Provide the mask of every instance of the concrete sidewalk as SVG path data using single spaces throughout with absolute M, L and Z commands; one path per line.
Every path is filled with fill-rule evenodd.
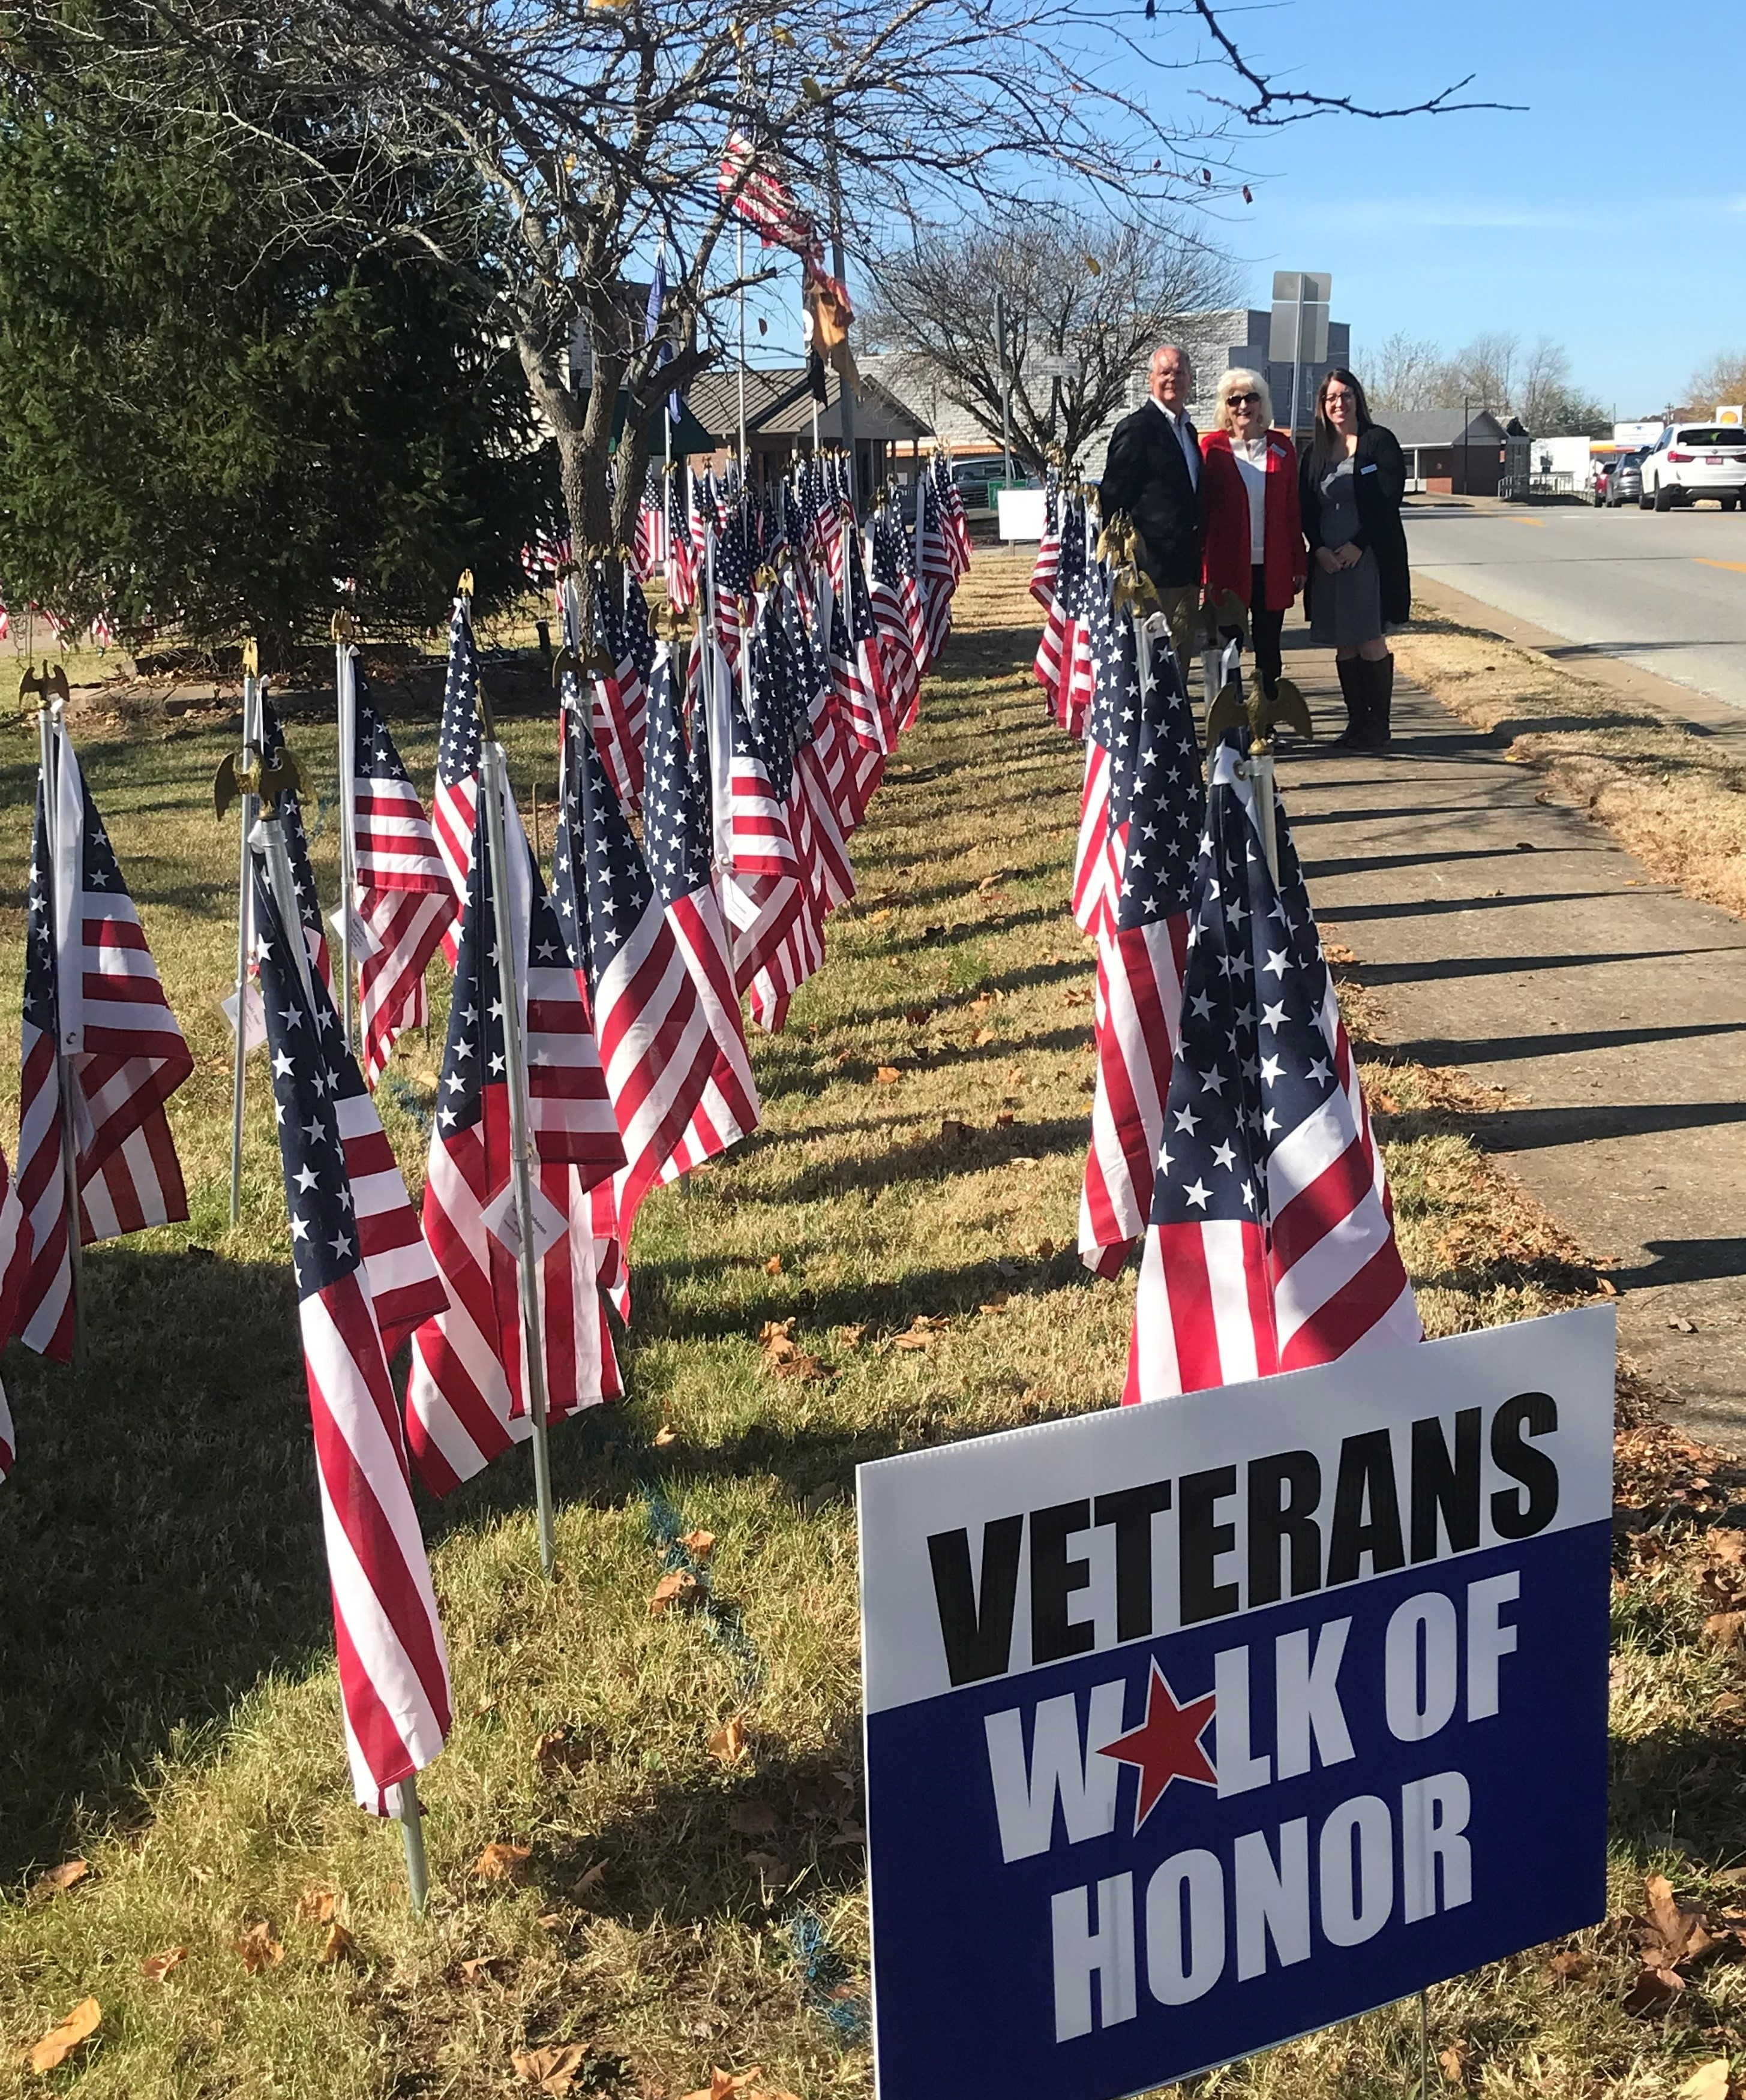
M 1536 801 L 1543 782 L 1418 689 L 1396 695 L 1395 748 L 1385 757 L 1353 758 L 1322 748 L 1281 762 L 1280 780 L 1317 912 L 1359 958 L 1359 976 L 1383 1004 L 1388 1038 L 1405 1055 L 1506 1089 L 1510 1105 L 1477 1119 L 1473 1135 L 1597 1256 L 1615 1259 L 1622 1348 L 1687 1400 L 1681 1426 L 1736 1451 L 1746 1451 L 1746 924 L 1658 883 L 1585 813 Z M 1288 633 L 1288 668 L 1309 694 L 1319 735 L 1335 734 L 1343 717 L 1333 664 L 1297 628 Z

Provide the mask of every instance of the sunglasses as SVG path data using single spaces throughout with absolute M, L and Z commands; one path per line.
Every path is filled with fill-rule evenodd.
M 1258 404 L 1262 397 L 1257 391 L 1231 393 L 1226 396 L 1227 405 L 1232 407 Z

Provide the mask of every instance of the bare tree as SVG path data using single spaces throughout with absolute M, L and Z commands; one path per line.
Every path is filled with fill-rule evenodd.
M 1558 435 L 1554 426 L 1567 420 L 1574 399 L 1570 357 L 1563 345 L 1542 334 L 1523 362 L 1516 395 L 1510 404 L 1532 435 Z
M 1457 405 L 1464 402 L 1475 412 L 1483 408 L 1503 416 L 1514 409 L 1521 372 L 1522 351 L 1519 338 L 1514 333 L 1501 329 L 1482 332 L 1456 351 L 1449 365 L 1449 395 L 1443 405 Z
M 996 293 L 1005 299 L 1014 451 L 1038 470 L 1053 447 L 1073 465 L 1090 439 L 1126 404 L 1131 381 L 1157 342 L 1176 332 L 1187 315 L 1232 301 L 1238 285 L 1235 267 L 1178 222 L 1136 223 L 1033 209 L 1002 212 L 990 226 L 954 232 L 933 229 L 875 262 L 876 298 L 866 320 L 870 339 L 902 355 L 906 373 L 969 413 L 993 440 L 1002 436 L 1002 378 L 997 342 Z
M 1686 389 L 1693 415 L 1708 416 L 1719 405 L 1746 404 L 1746 350 L 1718 354 L 1693 375 Z
M 1214 45 L 1161 44 L 1107 24 L 1122 63 L 1088 42 L 1075 0 L 838 0 L 827 10 L 798 11 L 781 0 L 0 0 L 0 65 L 47 98 L 69 83 L 106 99 L 118 125 L 137 107 L 211 109 L 276 154 L 309 237 L 325 223 L 368 227 L 380 240 L 424 248 L 454 267 L 477 259 L 478 218 L 441 209 L 442 172 L 463 169 L 497 201 L 491 287 L 537 409 L 557 439 L 572 527 L 581 542 L 604 547 L 627 541 L 647 457 L 646 426 L 670 387 L 685 385 L 725 346 L 724 312 L 741 286 L 795 267 L 749 240 L 745 265 L 737 260 L 736 208 L 774 179 L 861 254 L 888 244 L 892 224 L 1002 207 L 1053 173 L 1138 210 L 1235 188 L 1208 167 L 1223 126 L 1334 109 L 1395 115 L 1298 88 L 1281 97 L 1244 60 L 1204 0 L 1176 9 Z M 1238 74 L 1246 101 L 1191 120 L 1166 91 L 1169 74 L 1200 62 Z M 664 243 L 669 262 L 665 336 L 678 354 L 664 371 L 627 292 Z M 616 505 L 609 499 L 608 466 L 619 412 L 624 422 Z M 1448 90 L 1411 106 L 1433 113 L 1462 105 Z M 580 384 L 568 354 L 577 330 L 589 351 Z M 736 133 L 749 144 L 723 174 L 725 145 Z
M 1398 331 L 1386 338 L 1377 350 L 1354 355 L 1369 404 L 1380 413 L 1418 411 L 1444 406 L 1452 382 L 1448 361 L 1435 342 Z

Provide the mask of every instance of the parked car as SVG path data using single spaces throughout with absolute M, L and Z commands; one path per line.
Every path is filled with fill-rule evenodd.
M 1733 511 L 1746 493 L 1746 428 L 1707 423 L 1671 424 L 1642 460 L 1639 506 L 1663 512 L 1706 498 L 1716 498 L 1723 510 Z
M 1641 501 L 1642 492 L 1642 474 L 1643 455 L 1641 452 L 1622 456 L 1611 461 L 1606 480 L 1602 500 L 1606 506 L 1616 508 Z

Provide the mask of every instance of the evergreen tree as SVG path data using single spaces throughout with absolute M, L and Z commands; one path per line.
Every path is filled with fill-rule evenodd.
M 537 439 L 518 360 L 489 324 L 490 282 L 432 260 L 415 246 L 313 236 L 306 201 L 287 194 L 283 159 L 251 150 L 236 128 L 187 117 L 143 132 L 108 135 L 29 99 L 0 100 L 0 590 L 83 620 L 104 606 L 123 628 L 150 614 L 201 640 L 256 632 L 271 651 L 325 627 L 338 578 L 353 577 L 373 629 L 425 627 L 440 620 L 460 568 L 471 567 L 481 607 L 511 598 L 521 586 L 518 552 L 556 501 L 554 449 Z M 402 200 L 402 223 L 414 223 L 420 198 Z M 451 176 L 441 207 L 456 209 Z

